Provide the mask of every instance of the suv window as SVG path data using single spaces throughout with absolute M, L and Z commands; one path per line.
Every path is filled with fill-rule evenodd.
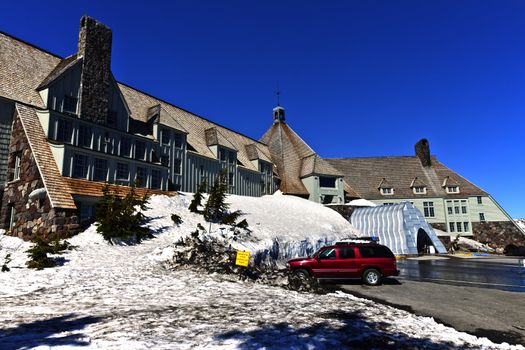
M 341 259 L 348 259 L 355 258 L 355 254 L 354 249 L 353 247 L 340 247 L 339 250 L 339 255 Z
M 386 247 L 380 246 L 376 246 L 378 247 L 359 247 L 359 249 L 360 253 L 363 258 L 374 258 L 372 257 L 381 258 L 394 258 L 394 256 L 392 252 Z
M 336 259 L 336 252 L 335 248 L 330 248 L 321 252 L 319 256 L 320 259 Z

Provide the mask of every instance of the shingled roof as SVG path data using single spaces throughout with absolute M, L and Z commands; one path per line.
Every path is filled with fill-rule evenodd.
M 118 85 L 130 109 L 132 118 L 140 121 L 147 122 L 148 118 L 148 112 L 151 107 L 158 105 L 162 108 L 169 117 L 163 118 L 162 123 L 175 129 L 182 127 L 184 131 L 188 133 L 187 138 L 187 142 L 199 155 L 215 159 L 217 158 L 209 147 L 211 144 L 219 144 L 237 151 L 237 157 L 244 167 L 255 171 L 259 171 L 250 160 L 245 146 L 255 143 L 257 144 L 257 149 L 262 159 L 270 159 L 269 151 L 267 146 L 255 140 L 192 113 L 181 108 L 140 91 L 119 82 Z
M 147 123 L 155 111 L 159 113 L 159 118 L 161 123 L 183 132 L 188 133 L 187 140 L 190 146 L 199 155 L 215 159 L 216 156 L 207 145 L 205 129 L 214 129 L 220 140 L 228 147 L 238 151 L 237 157 L 244 167 L 254 171 L 258 171 L 255 165 L 250 161 L 245 146 L 251 144 L 257 144 L 257 155 L 262 159 L 266 160 L 270 159 L 269 151 L 266 145 L 262 144 L 255 140 L 187 111 L 172 104 L 161 100 L 121 83 L 117 84 L 130 110 L 132 120 L 130 124 L 134 125 L 133 120 L 138 122 Z M 72 55 L 66 58 L 62 58 L 9 35 L 0 32 L 0 87 L 0 96 L 40 108 L 46 108 L 37 89 L 43 88 L 78 61 L 77 55 Z
M 46 79 L 62 60 L 62 58 L 56 56 L 23 41 L 6 34 L 0 32 L 0 96 L 17 101 L 43 108 L 45 107 L 40 95 L 37 90 L 41 83 Z
M 312 175 L 324 175 L 342 177 L 342 173 L 329 164 L 315 153 L 284 121 L 280 121 L 273 124 L 262 137 L 260 141 L 268 145 L 273 163 L 276 165 L 279 176 L 281 180 L 280 189 L 283 193 L 299 195 L 308 195 L 309 193 L 300 179 Z M 345 190 L 349 191 L 353 194 L 351 189 L 345 186 Z
M 360 197 L 368 199 L 381 199 L 422 198 L 435 197 L 456 198 L 468 196 L 476 196 L 487 195 L 487 193 L 441 163 L 434 157 L 432 157 L 432 165 L 425 167 L 417 156 L 394 156 L 390 157 L 350 158 L 324 159 L 329 163 L 344 174 L 345 179 Z M 448 183 L 453 182 L 459 184 L 460 194 L 447 194 L 442 185 L 448 176 Z M 382 196 L 377 186 L 382 182 L 385 177 L 389 184 L 394 190 L 394 195 Z M 427 186 L 426 194 L 414 194 L 412 188 L 415 177 L 418 184 L 422 183 Z

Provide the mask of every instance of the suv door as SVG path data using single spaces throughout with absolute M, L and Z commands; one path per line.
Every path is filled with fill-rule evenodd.
M 338 249 L 338 263 L 340 270 L 340 278 L 360 278 L 360 273 L 356 258 L 355 249 L 353 246 L 339 246 Z
M 311 268 L 314 273 L 315 277 L 320 278 L 337 278 L 339 270 L 338 267 L 337 252 L 335 247 L 331 247 L 325 249 L 320 252 L 317 257 L 317 261 Z

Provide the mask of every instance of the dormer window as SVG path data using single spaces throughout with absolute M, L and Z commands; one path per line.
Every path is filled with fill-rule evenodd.
M 381 188 L 381 194 L 384 195 L 393 195 L 394 193 L 394 189 L 390 187 L 383 187 L 385 188 Z
M 415 186 L 417 187 L 413 187 L 413 193 L 416 194 L 425 194 L 427 193 L 426 188 L 425 186 Z
M 394 188 L 389 182 L 386 178 L 382 178 L 382 179 L 378 187 L 379 190 L 382 195 L 393 195 L 394 193 Z
M 459 186 L 446 186 L 446 192 L 449 193 L 457 193 L 461 192 L 459 190 Z

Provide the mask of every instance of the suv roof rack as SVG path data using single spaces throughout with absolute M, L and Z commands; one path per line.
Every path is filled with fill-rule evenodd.
M 335 243 L 337 245 L 353 243 L 379 243 L 379 237 L 375 236 L 370 236 L 372 237 L 353 237 L 347 238 L 340 240 Z

